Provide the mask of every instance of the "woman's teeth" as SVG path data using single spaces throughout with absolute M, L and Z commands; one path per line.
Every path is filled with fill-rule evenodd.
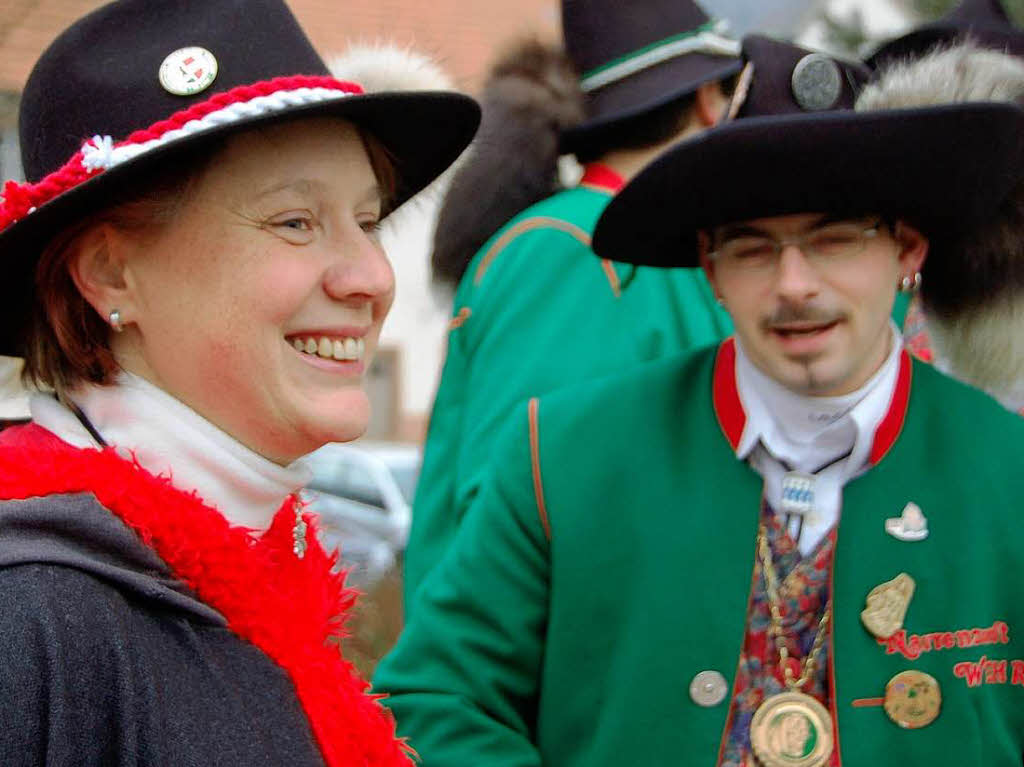
M 292 342 L 293 347 L 300 352 L 318 356 L 322 358 L 346 361 L 361 360 L 365 351 L 365 340 L 361 338 L 355 338 L 333 339 L 325 337 L 316 338 L 312 337 L 295 337 Z

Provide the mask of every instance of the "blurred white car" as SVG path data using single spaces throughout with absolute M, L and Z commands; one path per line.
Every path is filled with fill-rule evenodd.
M 305 492 L 311 508 L 319 517 L 320 542 L 326 550 L 339 549 L 342 565 L 350 571 L 349 582 L 364 587 L 376 581 L 393 567 L 406 546 L 411 520 L 411 503 L 421 463 L 419 446 L 394 443 L 360 442 L 355 444 L 330 443 L 304 458 L 313 471 L 313 477 Z

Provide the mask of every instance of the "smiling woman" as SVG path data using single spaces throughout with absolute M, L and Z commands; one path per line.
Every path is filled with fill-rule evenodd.
M 393 275 L 374 234 L 386 202 L 357 128 L 341 118 L 321 117 L 269 126 L 231 137 L 178 201 L 174 215 L 157 227 L 130 228 L 114 226 L 101 216 L 76 238 L 67 266 L 78 291 L 93 308 L 117 307 L 123 331 L 110 337 L 110 352 L 119 368 L 158 386 L 264 457 L 284 465 L 327 442 L 351 440 L 363 434 L 369 417 L 369 404 L 362 387 L 363 375 L 393 297 Z M 366 357 L 333 359 L 335 342 L 345 349 L 362 346 Z M 315 356 L 306 352 L 309 340 L 318 348 Z M 303 340 L 303 353 L 297 353 L 294 341 Z
M 208 169 L 221 161 L 226 141 L 213 141 L 199 150 L 185 147 L 171 162 L 152 170 L 145 182 L 110 194 L 105 210 L 71 224 L 44 247 L 36 271 L 37 300 L 30 308 L 31 322 L 25 333 L 21 347 L 26 360 L 26 375 L 35 383 L 54 390 L 63 397 L 79 381 L 103 384 L 112 383 L 121 367 L 111 348 L 109 318 L 102 318 L 80 292 L 68 267 L 78 249 L 83 246 L 85 234 L 100 226 L 145 239 L 153 238 L 173 224 L 186 204 L 194 201 L 199 183 Z M 376 181 L 370 193 L 381 202 L 376 223 L 362 225 L 370 232 L 375 231 L 380 218 L 388 213 L 396 192 L 395 168 L 387 150 L 373 135 L 360 130 L 359 137 L 365 150 Z M 301 231 L 306 225 L 297 220 L 281 224 Z M 263 134 L 271 142 L 270 129 L 253 129 L 253 135 Z M 265 179 L 261 179 L 265 196 L 275 191 Z M 309 183 L 296 182 L 295 186 L 309 189 Z M 346 135 L 354 127 L 346 123 Z M 124 312 L 119 310 L 120 319 L 124 323 Z M 293 128 L 301 130 L 303 122 Z
M 335 574 L 296 493 L 310 476 L 299 458 L 326 443 L 358 438 L 370 419 L 364 377 L 394 295 L 394 275 L 376 235 L 381 219 L 439 175 L 468 143 L 479 119 L 476 104 L 460 94 L 416 91 L 368 94 L 357 84 L 332 78 L 281 0 L 212 0 L 199 6 L 168 0 L 120 0 L 83 18 L 62 34 L 40 58 L 24 91 L 20 124 L 28 183 L 7 182 L 0 203 L 0 251 L 4 252 L 0 353 L 24 356 L 27 376 L 54 393 L 32 396 L 32 422 L 0 436 L 0 608 L 7 626 L 0 636 L 0 764 L 114 765 L 218 764 L 399 765 L 410 761 L 389 717 L 338 651 L 341 626 L 355 596 Z

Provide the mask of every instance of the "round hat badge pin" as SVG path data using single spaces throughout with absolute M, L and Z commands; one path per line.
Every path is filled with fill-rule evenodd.
M 182 96 L 191 96 L 208 88 L 215 80 L 218 70 L 217 60 L 209 50 L 195 45 L 178 49 L 167 56 L 162 63 L 159 70 L 159 80 L 162 87 L 171 94 Z
M 805 56 L 798 61 L 792 73 L 791 84 L 794 97 L 800 107 L 807 111 L 817 111 L 830 109 L 836 104 L 842 94 L 842 78 L 838 65 L 830 58 L 822 54 L 813 53 Z

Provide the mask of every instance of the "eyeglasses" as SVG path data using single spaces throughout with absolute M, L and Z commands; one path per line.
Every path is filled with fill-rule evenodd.
M 838 262 L 859 255 L 866 248 L 868 241 L 876 237 L 883 222 L 877 221 L 866 227 L 862 222 L 845 221 L 827 224 L 793 238 L 779 239 L 767 236 L 739 235 L 726 240 L 714 251 L 709 253 L 707 257 L 724 265 L 750 271 L 762 271 L 776 266 L 783 250 L 788 245 L 795 245 L 809 261 L 823 265 Z

